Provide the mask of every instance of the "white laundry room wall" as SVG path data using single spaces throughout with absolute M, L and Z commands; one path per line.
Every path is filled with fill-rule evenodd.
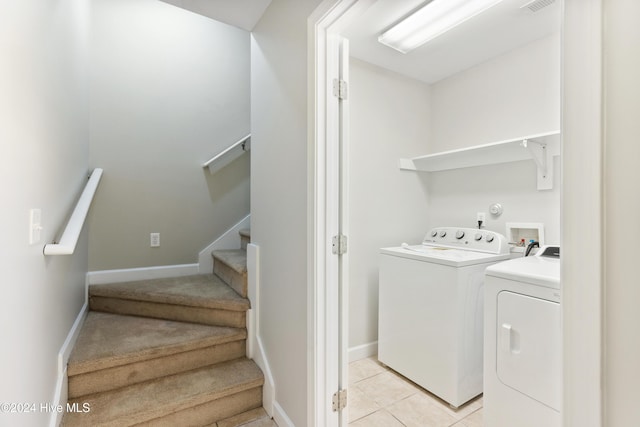
M 561 101 L 560 84 L 560 35 L 556 34 L 538 40 L 438 82 L 432 85 L 431 126 L 429 153 L 444 151 L 559 130 Z M 438 172 L 427 173 L 429 205 L 428 226 L 476 226 L 476 212 L 487 212 L 485 228 L 505 234 L 506 222 L 539 222 L 545 225 L 545 243 L 560 243 L 560 162 L 558 156 L 554 160 L 554 185 L 552 190 L 537 191 L 535 162 L 529 160 L 510 163 Z M 495 219 L 487 213 L 491 203 L 501 203 L 505 212 Z
M 427 216 L 428 206 L 424 175 L 400 170 L 398 166 L 398 158 L 413 156 L 426 150 L 430 124 L 430 87 L 426 84 L 356 59 L 350 58 L 350 89 L 349 93 L 350 115 L 348 191 L 349 195 L 349 250 L 349 336 L 350 358 L 355 359 L 377 353 L 378 285 L 378 255 L 380 247 L 397 246 L 403 241 L 416 243 L 420 241 L 427 226 Z
M 477 227 L 476 212 L 486 212 L 486 228 L 505 234 L 506 222 L 542 222 L 545 226 L 545 242 L 559 243 L 560 203 L 560 158 L 554 158 L 554 190 L 537 191 L 536 165 L 530 160 L 504 164 L 430 173 L 399 170 L 398 159 L 477 145 L 560 129 L 560 36 L 554 35 L 536 41 L 430 85 L 388 71 L 354 58 L 350 60 L 349 223 L 349 345 L 351 360 L 377 353 L 378 253 L 380 247 L 399 245 L 403 242 L 419 243 L 428 229 L 437 226 Z M 489 204 L 498 202 L 504 206 L 504 214 L 493 219 L 488 212 Z

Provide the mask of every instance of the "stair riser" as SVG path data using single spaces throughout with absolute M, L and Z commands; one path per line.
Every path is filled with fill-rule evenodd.
M 246 312 L 250 306 L 249 301 L 237 294 L 246 295 L 246 252 L 239 250 L 219 251 L 226 264 L 219 272 L 222 278 L 212 274 L 111 284 L 91 287 L 89 300 L 90 312 L 69 361 L 67 369 L 68 381 L 66 393 L 70 405 L 91 406 L 88 413 L 65 413 L 61 424 L 66 427 L 87 426 L 216 426 L 219 422 L 261 407 L 264 379 L 260 368 L 246 357 Z
M 250 242 L 251 237 L 250 236 L 250 229 L 241 229 L 240 231 L 239 229 L 239 234 L 241 242 L 241 248 L 246 251 L 247 250 L 247 246 Z
M 241 235 L 241 249 L 246 250 L 247 250 L 247 246 L 250 242 L 250 237 L 248 236 Z
M 84 374 L 70 376 L 68 380 L 68 390 L 69 398 L 76 398 L 95 393 L 111 390 L 178 373 L 242 357 L 246 355 L 246 348 L 245 339 L 180 353 L 172 355 L 91 372 Z
M 246 298 L 248 293 L 248 281 L 246 272 L 242 275 L 224 263 L 214 258 L 214 265 L 213 272 L 222 279 L 235 291 L 241 296 Z
M 236 394 L 168 415 L 164 417 L 155 419 L 148 422 L 138 424 L 136 427 L 164 427 L 187 426 L 197 426 L 208 425 L 230 417 L 262 406 L 262 387 L 257 387 Z
M 86 413 L 78 412 L 66 413 L 60 426 L 114 427 L 139 426 L 157 427 L 162 426 L 172 427 L 179 426 L 200 426 L 210 424 L 256 408 L 262 406 L 262 380 L 261 382 L 225 392 L 224 395 L 194 396 L 192 401 L 164 405 L 154 408 L 144 408 L 139 412 L 126 413 L 117 418 L 103 421 L 92 419 L 92 411 L 104 409 L 90 397 L 68 400 L 69 405 L 77 404 L 81 409 L 86 402 L 91 408 L 91 412 Z
M 236 311 L 166 304 L 143 301 L 129 300 L 115 298 L 92 296 L 90 299 L 90 306 L 91 310 L 113 313 L 187 322 L 218 326 L 227 326 L 239 328 L 246 328 L 246 313 L 242 311 Z

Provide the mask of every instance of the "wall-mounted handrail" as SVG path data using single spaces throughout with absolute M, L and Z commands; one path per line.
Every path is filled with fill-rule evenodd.
M 208 168 L 210 173 L 213 174 L 226 166 L 245 152 L 250 151 L 251 139 L 251 135 L 250 133 L 233 144 L 229 147 L 213 157 L 205 163 L 203 164 L 203 168 Z
M 59 241 L 44 246 L 44 255 L 66 255 L 73 254 L 85 221 L 92 201 L 103 173 L 103 169 L 96 168 L 91 175 L 82 193 Z

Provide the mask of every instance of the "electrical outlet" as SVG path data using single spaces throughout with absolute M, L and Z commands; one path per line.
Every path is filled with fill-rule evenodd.
M 151 233 L 150 236 L 150 247 L 160 247 L 160 233 Z
M 478 212 L 477 215 L 477 221 L 481 221 L 484 222 L 486 217 L 486 214 L 483 212 Z

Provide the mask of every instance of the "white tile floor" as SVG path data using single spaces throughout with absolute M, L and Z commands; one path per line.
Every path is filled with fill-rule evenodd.
M 477 398 L 464 405 L 457 410 L 452 409 L 449 405 L 408 380 L 380 364 L 375 356 L 350 363 L 349 368 L 349 393 L 348 397 L 349 423 L 350 427 L 471 427 L 482 427 L 482 397 Z

